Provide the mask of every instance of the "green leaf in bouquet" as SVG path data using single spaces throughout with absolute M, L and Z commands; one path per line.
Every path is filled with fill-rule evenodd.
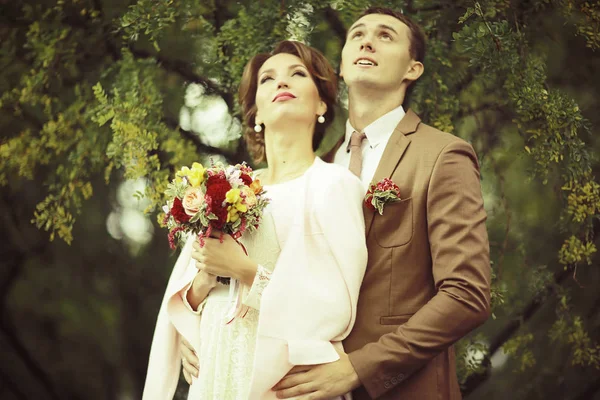
M 233 231 L 237 231 L 239 228 L 241 224 L 242 219 L 240 217 L 239 219 L 235 221 L 235 222 L 231 224 L 231 230 Z
M 197 214 L 201 224 L 204 226 L 208 226 L 209 224 L 209 219 L 206 215 L 205 213 L 200 212 Z
M 185 181 L 178 182 L 174 180 L 167 185 L 167 189 L 165 190 L 165 194 L 168 198 L 172 198 L 177 197 L 181 199 L 184 195 L 188 185 Z
M 396 194 L 392 192 L 379 192 L 377 196 L 380 200 L 386 203 L 391 202 L 399 201 L 400 200 Z
M 197 212 L 196 214 L 192 216 L 192 217 L 189 221 L 190 223 L 194 223 L 201 219 L 203 214 L 202 212 Z
M 246 231 L 250 233 L 254 232 L 256 230 L 255 225 L 257 224 L 258 218 L 254 213 L 248 213 L 246 219 Z

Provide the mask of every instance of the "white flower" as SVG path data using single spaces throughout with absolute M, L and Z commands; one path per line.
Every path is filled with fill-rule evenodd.
M 233 166 L 232 167 L 231 165 L 227 167 L 226 172 L 226 176 L 230 184 L 234 187 L 243 185 L 243 182 L 241 178 L 241 171 Z
M 185 107 L 181 107 L 179 118 L 179 124 L 182 129 L 188 132 L 191 128 L 191 116 L 189 108 Z
M 186 91 L 184 98 L 185 104 L 188 107 L 193 108 L 197 107 L 202 104 L 205 91 L 204 87 L 201 84 L 192 83 L 187 86 Z

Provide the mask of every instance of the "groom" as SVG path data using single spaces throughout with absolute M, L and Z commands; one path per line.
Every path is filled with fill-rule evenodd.
M 358 302 L 356 324 L 344 343 L 345 352 L 337 362 L 315 366 L 297 366 L 274 388 L 280 398 L 329 399 L 353 390 L 353 399 L 452 400 L 461 398 L 455 370 L 455 356 L 452 344 L 486 321 L 490 312 L 490 275 L 489 248 L 477 158 L 471 146 L 462 140 L 424 124 L 414 112 L 403 108 L 412 85 L 424 71 L 425 38 L 419 26 L 403 14 L 382 8 L 373 8 L 366 11 L 349 29 L 342 53 L 341 74 L 349 89 L 349 116 L 343 141 L 332 152 L 334 162 L 348 167 L 360 177 L 365 187 L 389 177 L 399 186 L 401 201 L 385 205 L 383 214 L 364 208 L 369 259 Z
M 403 108 L 413 84 L 423 73 L 425 39 L 420 27 L 403 14 L 382 8 L 373 8 L 366 11 L 350 28 L 342 54 L 341 73 L 349 89 L 349 119 L 344 136 L 330 154 L 330 160 L 347 167 L 362 179 L 366 190 L 370 183 L 390 178 L 399 186 L 401 201 L 385 205 L 382 215 L 364 208 L 369 259 L 358 302 L 356 324 L 344 344 L 345 351 L 336 362 L 315 366 L 297 366 L 274 387 L 279 398 L 328 399 L 353 391 L 354 400 L 380 399 L 401 400 L 452 400 L 461 398 L 456 375 L 453 343 L 487 320 L 490 312 L 490 276 L 489 249 L 477 158 L 471 146 L 462 140 L 424 124 L 414 112 Z M 185 378 L 197 371 L 189 364 L 184 363 Z

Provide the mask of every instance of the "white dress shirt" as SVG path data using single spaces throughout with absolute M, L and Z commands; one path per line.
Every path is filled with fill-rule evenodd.
M 361 146 L 363 160 L 360 178 L 362 182 L 366 192 L 372 180 L 388 142 L 395 129 L 405 115 L 403 107 L 401 106 L 389 112 L 373 122 L 364 129 L 366 137 Z M 341 165 L 348 168 L 350 161 L 349 142 L 354 129 L 348 119 L 346 125 L 346 129 L 344 142 L 337 151 L 334 158 L 334 163 Z

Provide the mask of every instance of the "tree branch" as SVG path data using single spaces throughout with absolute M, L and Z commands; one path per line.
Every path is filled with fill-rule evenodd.
M 328 6 L 325 10 L 325 16 L 327 21 L 332 29 L 341 41 L 344 43 L 346 39 L 346 29 L 344 25 L 340 19 L 338 14 L 335 10 Z
M 407 0 L 405 4 L 404 10 L 403 14 L 414 14 L 424 12 L 429 12 L 438 11 L 450 8 L 452 6 L 446 3 L 442 4 L 438 4 L 426 7 L 418 8 L 414 8 L 414 4 L 413 0 Z
M 491 342 L 489 349 L 490 357 L 498 351 L 505 342 L 509 340 L 524 323 L 531 319 L 544 303 L 542 296 L 535 298 L 525 307 L 521 313 L 513 317 L 511 321 L 496 336 Z M 554 279 L 552 283 L 547 286 L 543 292 L 552 292 L 555 285 L 561 285 L 571 275 L 571 271 L 568 269 L 562 269 L 554 274 Z
M 5 336 L 17 355 L 34 376 L 39 380 L 51 398 L 55 400 L 61 400 L 50 378 L 40 365 L 37 362 L 27 349 L 20 341 L 17 335 L 9 329 L 4 320 L 0 322 L 0 332 L 4 333 Z
M 447 4 L 440 4 L 432 6 L 426 7 L 421 8 L 413 9 L 412 13 L 429 12 L 430 12 L 443 10 L 451 7 Z
M 111 41 L 111 36 L 108 28 L 108 24 L 104 21 L 102 21 L 102 35 L 104 39 L 104 42 L 110 55 L 115 61 L 121 58 L 121 55 L 119 51 L 117 46 Z M 93 5 L 99 13 L 99 16 L 104 20 L 105 14 L 100 0 L 92 0 Z
M 163 56 L 154 54 L 148 51 L 133 48 L 133 46 L 129 46 L 129 49 L 136 58 L 144 59 L 149 58 L 155 58 L 164 69 L 176 73 L 186 80 L 190 82 L 198 83 L 205 87 L 209 93 L 218 95 L 224 99 L 230 110 L 234 110 L 234 101 L 233 96 L 229 93 L 222 91 L 220 87 L 210 80 L 195 73 L 187 62 L 179 60 L 173 60 Z
M 599 392 L 600 390 L 600 379 L 596 379 L 596 381 L 594 382 L 583 391 L 580 395 L 573 399 L 576 400 L 588 400 L 593 398 L 595 394 Z
M 180 60 L 173 60 L 161 55 L 155 54 L 145 50 L 137 49 L 131 44 L 127 47 L 135 57 L 142 59 L 152 58 L 156 59 L 161 66 L 166 70 L 177 74 L 187 81 L 191 82 L 198 83 L 205 87 L 209 93 L 218 95 L 223 98 L 230 110 L 234 110 L 234 97 L 229 93 L 225 92 L 217 85 L 213 82 L 195 73 L 187 62 Z M 108 30 L 108 26 L 104 22 L 103 31 L 104 41 L 108 51 L 115 61 L 122 59 L 122 55 L 117 46 L 111 40 L 111 36 Z M 101 16 L 105 15 L 100 0 L 93 0 L 94 7 L 99 11 Z
M 458 119 L 468 116 L 484 111 L 492 110 L 497 111 L 501 111 L 500 107 L 498 104 L 492 103 L 484 103 L 475 108 L 469 109 L 463 109 L 458 112 L 457 117 Z
M 23 254 L 14 252 L 16 254 L 14 257 L 14 261 L 10 263 L 6 276 L 0 284 L 0 321 L 5 320 L 7 313 L 6 307 L 8 294 L 10 293 L 10 289 L 16 281 L 20 274 L 21 270 L 21 265 L 23 264 L 24 258 Z M 6 255 L 2 254 L 3 259 L 6 259 Z
M 489 359 L 515 334 L 522 325 L 532 318 L 539 309 L 545 304 L 543 296 L 538 296 L 530 301 L 530 303 L 524 308 L 522 312 L 512 317 L 510 321 L 491 342 L 489 349 Z M 467 380 L 462 391 L 464 397 L 466 397 L 476 389 L 489 378 L 490 374 L 485 375 L 482 379 L 481 375 L 471 375 Z M 562 269 L 554 275 L 554 281 L 545 288 L 544 293 L 552 292 L 555 285 L 561 285 L 572 274 L 569 269 Z
M 6 385 L 6 389 L 8 390 L 16 396 L 16 398 L 24 400 L 28 400 L 24 393 L 22 392 L 16 384 L 10 377 L 9 375 L 5 373 L 1 368 L 0 371 L 0 382 L 2 382 Z M 4 391 L 0 390 L 0 394 L 4 393 L 2 392 Z

